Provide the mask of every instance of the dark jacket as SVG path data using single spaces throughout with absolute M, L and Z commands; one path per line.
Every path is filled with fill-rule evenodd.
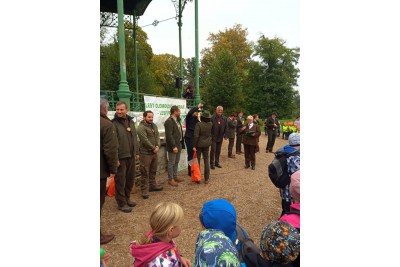
M 260 130 L 260 126 L 257 124 L 253 123 L 253 127 L 249 129 L 249 125 L 246 125 L 246 129 L 244 129 L 244 133 L 243 138 L 242 140 L 243 144 L 250 145 L 257 145 L 258 143 L 258 137 L 259 137 L 261 133 Z M 254 131 L 254 136 L 249 136 L 246 134 L 250 131 Z
M 226 117 L 223 115 L 221 115 L 220 124 L 218 124 L 218 119 L 216 114 L 215 114 L 211 116 L 212 128 L 212 141 L 215 142 L 222 142 L 224 137 L 227 138 L 227 126 L 228 128 L 227 121 L 227 117 Z
M 278 127 L 274 127 L 274 119 L 273 121 L 272 117 L 269 117 L 266 121 L 266 126 L 268 131 L 277 131 L 279 127 L 279 122 L 277 118 L 275 118 L 275 123 L 277 126 Z
M 164 122 L 166 141 L 166 148 L 168 152 L 172 152 L 174 147 L 176 147 L 179 149 L 184 149 L 185 147 L 183 136 L 182 126 L 180 122 L 179 123 L 181 131 L 179 131 L 178 125 L 172 117 L 170 117 Z
M 117 170 L 118 152 L 118 142 L 116 132 L 113 124 L 109 118 L 105 115 L 100 115 L 100 178 L 104 178 L 108 177 L 111 173 L 115 174 Z
M 120 159 L 134 157 L 139 154 L 136 130 L 135 125 L 131 118 L 128 114 L 126 119 L 117 117 L 116 113 L 112 121 L 116 129 L 119 146 L 118 151 L 118 158 Z M 129 126 L 130 131 L 127 130 Z
M 235 136 L 235 131 L 237 126 L 237 122 L 236 120 L 234 121 L 229 118 L 228 117 L 227 123 L 228 121 L 228 126 L 226 135 L 227 135 L 228 138 L 234 138 Z
M 196 127 L 194 133 L 194 138 L 193 147 L 205 148 L 210 146 L 211 144 L 211 135 L 212 123 L 210 122 L 200 122 L 196 124 Z
M 193 138 L 194 136 L 194 130 L 196 125 L 199 121 L 198 122 L 198 117 L 193 116 L 193 113 L 199 111 L 199 108 L 197 107 L 193 107 L 188 113 L 186 117 L 186 128 L 185 137 L 188 138 Z
M 236 130 L 237 135 L 240 135 L 244 133 L 239 130 L 243 127 L 243 117 L 239 118 L 241 117 L 237 117 L 237 121 L 236 119 L 237 123 Z
M 140 154 L 146 154 L 150 155 L 154 154 L 153 150 L 154 150 L 156 146 L 160 147 L 160 141 L 158 128 L 155 123 L 149 124 L 147 124 L 144 120 L 142 121 L 141 121 L 137 130 L 137 133 L 140 141 L 139 150 Z

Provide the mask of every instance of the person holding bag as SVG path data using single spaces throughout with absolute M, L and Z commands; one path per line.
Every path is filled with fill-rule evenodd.
M 209 111 L 205 110 L 201 113 L 200 119 L 202 120 L 196 124 L 194 132 L 193 150 L 197 152 L 197 159 L 200 166 L 201 155 L 203 155 L 204 165 L 204 172 L 205 184 L 209 184 L 210 168 L 209 155 L 209 151 L 211 143 L 211 131 L 212 127 L 211 118 Z

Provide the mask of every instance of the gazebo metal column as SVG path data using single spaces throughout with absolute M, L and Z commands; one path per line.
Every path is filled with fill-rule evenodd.
M 127 105 L 127 109 L 130 110 L 130 100 L 131 94 L 128 83 L 126 77 L 126 67 L 125 46 L 125 42 L 124 19 L 124 13 L 123 0 L 117 0 L 118 18 L 118 37 L 120 65 L 120 79 L 119 88 L 117 92 L 120 101 L 124 101 Z

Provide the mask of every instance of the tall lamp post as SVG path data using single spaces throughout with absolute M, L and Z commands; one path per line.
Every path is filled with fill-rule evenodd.
M 195 83 L 196 89 L 195 100 L 194 98 L 195 105 L 198 105 L 201 101 L 199 90 L 199 54 L 198 35 L 198 0 L 194 0 L 195 4 L 195 77 Z
M 182 53 L 182 36 L 181 32 L 182 22 L 182 13 L 187 1 L 193 1 L 191 0 L 171 0 L 173 3 L 175 7 L 176 11 L 176 16 L 178 17 L 178 21 L 179 35 L 179 50 L 180 70 L 180 74 L 179 78 L 182 79 L 183 79 L 183 72 Z M 181 82 L 180 85 L 180 94 L 182 98 L 183 91 L 183 87 Z

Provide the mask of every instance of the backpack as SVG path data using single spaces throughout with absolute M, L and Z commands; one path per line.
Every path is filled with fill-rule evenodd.
M 248 238 L 248 237 L 244 232 L 241 226 L 237 225 L 236 226 L 236 239 L 234 243 L 238 251 L 239 258 L 240 262 L 246 262 L 245 259 L 245 255 L 252 253 L 260 254 L 261 252 L 260 248 L 254 243 L 252 239 Z
M 273 161 L 268 166 L 268 174 L 272 183 L 278 188 L 283 188 L 290 183 L 290 176 L 288 172 L 287 158 L 298 154 L 298 150 L 290 154 L 282 151 L 278 151 L 275 153 L 275 157 Z

